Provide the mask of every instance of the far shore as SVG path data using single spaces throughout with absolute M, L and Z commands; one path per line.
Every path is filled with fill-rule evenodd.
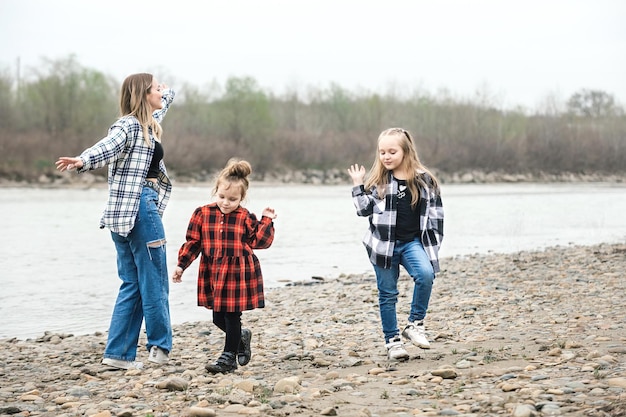
M 520 183 L 597 183 L 626 184 L 626 173 L 574 173 L 570 172 L 552 173 L 541 172 L 537 173 L 520 173 L 488 172 L 477 170 L 471 170 L 454 173 L 444 173 L 434 172 L 442 184 L 492 184 L 503 183 L 507 184 Z M 324 185 L 350 185 L 350 179 L 344 170 L 337 169 L 323 170 L 308 169 L 282 172 L 258 174 L 253 173 L 251 177 L 253 182 L 274 186 L 293 184 Z M 72 172 L 56 173 L 49 175 L 40 175 L 37 179 L 27 180 L 18 180 L 7 178 L 0 178 L 0 188 L 55 188 L 90 187 L 107 186 L 106 171 L 102 170 L 94 173 L 89 172 L 78 175 Z M 195 175 L 178 175 L 170 172 L 170 177 L 174 185 L 188 186 L 208 184 L 214 181 L 215 173 L 199 173 Z

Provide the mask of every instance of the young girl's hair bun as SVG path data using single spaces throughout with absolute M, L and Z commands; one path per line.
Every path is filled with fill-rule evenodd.
M 238 178 L 245 179 L 251 174 L 252 170 L 250 163 L 244 160 L 234 159 L 233 157 L 228 163 L 225 169 L 226 176 L 230 177 L 234 177 Z
M 217 193 L 220 184 L 226 182 L 239 184 L 241 188 L 241 193 L 242 199 L 244 199 L 249 186 L 249 181 L 248 176 L 251 174 L 252 170 L 250 163 L 246 161 L 235 158 L 231 158 L 226 165 L 217 176 L 216 182 L 213 190 L 213 194 Z

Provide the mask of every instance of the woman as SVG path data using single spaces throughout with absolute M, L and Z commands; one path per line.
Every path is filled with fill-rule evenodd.
M 141 73 L 128 76 L 121 87 L 120 110 L 121 116 L 109 129 L 108 135 L 76 157 L 60 157 L 56 163 L 58 171 L 75 170 L 80 173 L 108 166 L 108 180 L 109 190 L 108 201 L 100 222 L 100 227 L 109 229 L 117 251 L 118 274 L 122 281 L 112 316 L 102 364 L 121 369 L 141 368 L 144 364 L 135 361 L 138 340 L 143 320 L 145 320 L 149 361 L 159 364 L 167 363 L 172 346 L 172 334 L 169 309 L 169 287 L 166 260 L 166 241 L 161 218 L 170 196 L 171 186 L 163 160 L 164 151 L 161 142 L 162 130 L 160 123 L 174 98 L 174 91 L 159 83 L 151 74 Z

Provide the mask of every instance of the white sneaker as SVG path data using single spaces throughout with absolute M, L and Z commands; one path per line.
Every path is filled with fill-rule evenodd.
M 129 361 L 117 359 L 109 358 L 104 358 L 101 364 L 105 365 L 120 369 L 143 369 L 143 363 L 135 361 Z
M 159 364 L 165 364 L 169 361 L 169 357 L 168 353 L 161 349 L 156 346 L 152 346 L 152 347 L 150 351 L 148 361 Z
M 409 354 L 404 348 L 399 334 L 392 339 L 385 345 L 387 349 L 388 358 L 394 360 L 404 360 L 409 358 Z
M 427 340 L 424 327 L 423 322 L 419 322 L 410 322 L 405 328 L 402 333 L 403 336 L 411 341 L 414 345 L 423 349 L 429 349 L 430 347 L 429 341 Z

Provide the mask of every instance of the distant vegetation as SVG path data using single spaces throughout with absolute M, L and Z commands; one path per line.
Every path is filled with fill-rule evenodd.
M 350 163 L 372 164 L 378 133 L 386 127 L 402 126 L 416 135 L 422 161 L 437 172 L 454 173 L 471 171 L 515 173 L 590 173 L 623 174 L 626 169 L 626 117 L 624 110 L 609 92 L 582 89 L 563 103 L 547 101 L 543 109 L 500 109 L 486 96 L 468 100 L 456 99 L 447 94 L 435 96 L 423 92 L 386 94 L 355 93 L 333 84 L 324 89 L 309 89 L 306 93 L 295 91 L 278 96 L 263 90 L 253 78 L 229 78 L 223 86 L 214 84 L 205 90 L 188 84 L 176 85 L 177 98 L 164 122 L 164 142 L 167 166 L 173 177 L 201 176 L 221 168 L 230 156 L 248 158 L 257 174 L 313 169 L 324 170 L 339 168 L 343 171 Z M 19 80 L 8 68 L 0 73 L 0 178 L 31 181 L 42 176 L 55 176 L 54 161 L 60 155 L 76 155 L 105 135 L 118 114 L 118 92 L 121 82 L 93 69 L 83 67 L 72 56 L 59 60 L 46 60 Z

